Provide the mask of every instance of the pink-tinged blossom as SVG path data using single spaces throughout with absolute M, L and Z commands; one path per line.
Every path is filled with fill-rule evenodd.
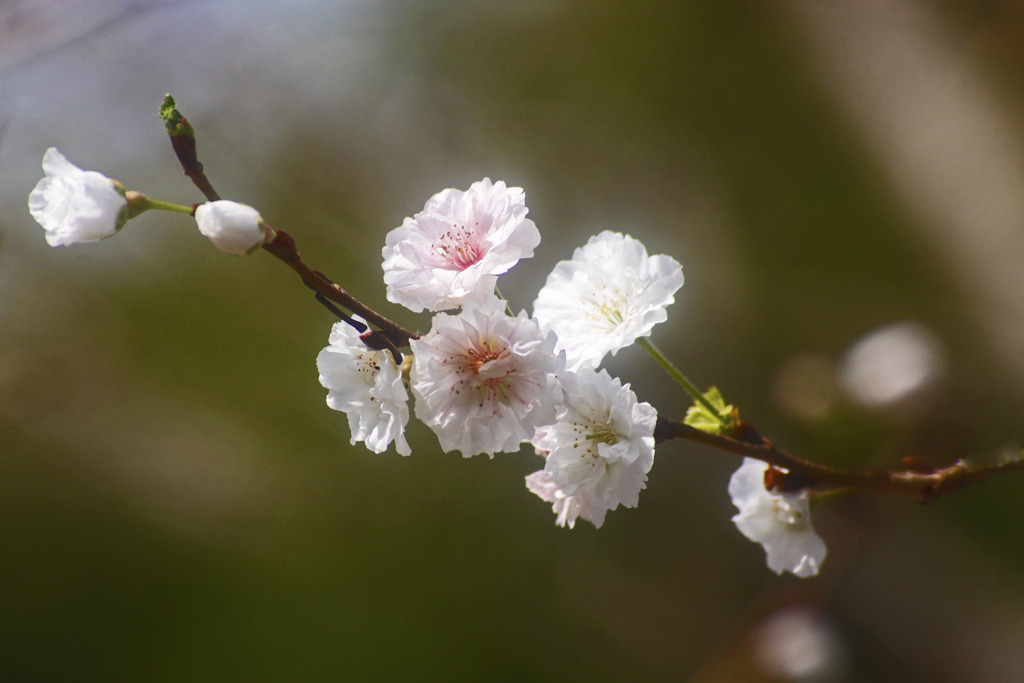
M 507 271 L 521 259 L 531 257 L 541 238 L 533 220 L 526 218 L 525 194 L 521 188 L 508 188 L 501 180 L 493 184 L 486 178 L 475 183 L 466 191 L 447 189 L 433 196 L 421 211 L 388 234 L 383 252 L 383 268 L 388 300 L 418 312 L 423 310 L 440 311 L 457 308 L 466 303 L 479 303 L 493 296 L 497 276 Z
M 494 301 L 485 305 L 464 310 L 458 315 L 436 314 L 431 332 L 410 343 L 414 356 L 410 384 L 416 397 L 415 414 L 437 434 L 444 452 L 458 450 L 466 457 L 481 453 L 518 451 L 521 442 L 532 436 L 536 427 L 552 421 L 562 394 L 555 374 L 561 369 L 562 357 L 554 352 L 555 338 L 541 333 L 537 324 L 524 313 L 512 318 L 504 313 L 503 302 Z
M 29 195 L 28 206 L 32 217 L 45 229 L 47 242 L 54 247 L 96 241 L 111 236 L 120 230 L 127 220 L 127 205 L 124 189 L 109 178 L 95 171 L 84 171 L 70 162 L 55 148 L 50 147 L 44 154 L 42 165 L 45 174 Z
M 566 352 L 568 369 L 597 368 L 605 356 L 633 343 L 639 337 L 649 335 L 653 327 L 667 318 L 666 307 L 674 302 L 674 294 L 684 283 L 682 268 L 676 260 L 666 255 L 649 256 L 640 242 L 626 235 L 605 231 L 591 238 L 586 245 L 575 250 L 572 260 L 559 262 L 548 277 L 534 304 L 533 313 L 543 329 L 553 331 L 558 337 L 558 349 Z
M 778 574 L 788 571 L 802 578 L 817 575 L 827 552 L 825 544 L 812 528 L 808 492 L 786 493 L 766 490 L 765 475 L 768 465 L 756 459 L 745 458 L 743 464 L 732 476 L 728 488 L 733 503 L 740 511 L 732 519 L 741 533 L 749 539 L 762 545 L 766 552 L 768 567 Z
M 347 413 L 351 434 L 351 444 L 363 441 L 372 452 L 382 453 L 394 440 L 398 453 L 409 456 L 411 450 L 404 436 L 404 429 L 409 419 L 408 396 L 403 382 L 402 373 L 389 351 L 381 351 L 368 348 L 359 337 L 359 332 L 344 321 L 333 325 L 328 346 L 316 357 L 322 385 L 329 390 L 327 403 L 330 408 Z M 352 317 L 360 323 L 365 322 L 357 316 Z
M 545 476 L 535 472 L 527 482 L 528 488 L 543 499 L 553 503 L 558 525 L 572 526 L 577 516 L 586 519 L 599 528 L 603 524 L 606 512 L 619 506 L 636 507 L 653 463 L 654 453 L 653 432 L 657 417 L 656 409 L 646 403 L 638 402 L 630 388 L 603 370 L 584 369 L 576 372 L 565 372 L 560 375 L 564 398 L 554 422 L 537 430 L 532 442 L 538 452 L 546 455 Z

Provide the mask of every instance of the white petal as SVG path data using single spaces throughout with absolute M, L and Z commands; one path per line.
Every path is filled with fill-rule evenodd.
M 827 553 L 825 543 L 813 530 L 807 493 L 781 493 L 766 490 L 764 480 L 767 464 L 757 460 L 746 458 L 730 480 L 728 489 L 733 503 L 740 511 L 732 519 L 740 532 L 749 539 L 762 545 L 766 553 L 767 566 L 778 574 L 788 571 L 802 578 L 816 575 Z
M 525 196 L 520 188 L 507 188 L 503 182 L 492 183 L 486 178 L 474 184 L 465 192 L 453 189 L 444 190 L 428 200 L 423 210 L 389 233 L 382 251 L 384 276 L 388 300 L 418 312 L 423 310 L 440 311 L 453 309 L 470 302 L 478 302 L 493 295 L 496 277 L 509 269 L 522 258 L 530 257 L 541 238 L 533 222 L 526 218 Z
M 476 454 L 517 451 L 521 442 L 531 437 L 536 427 L 551 422 L 561 393 L 556 374 L 561 368 L 561 357 L 554 353 L 555 338 L 541 333 L 538 325 L 523 313 L 514 318 L 504 314 L 503 303 L 496 300 L 489 304 L 464 310 L 457 317 L 442 313 L 435 315 L 431 332 L 411 344 L 414 357 L 411 378 L 416 401 L 415 414 L 436 433 L 444 451 L 459 450 L 466 457 Z
M 534 315 L 544 328 L 555 332 L 559 339 L 558 349 L 567 351 L 567 368 L 597 367 L 605 356 L 633 343 L 639 337 L 649 335 L 653 326 L 666 319 L 665 308 L 674 301 L 674 293 L 684 284 L 681 266 L 671 257 L 660 255 L 649 257 L 641 243 L 629 236 L 606 231 L 591 238 L 586 245 L 576 250 L 571 261 L 563 261 L 556 265 L 534 303 Z
M 600 527 L 607 511 L 622 506 L 635 508 L 653 463 L 654 449 L 653 431 L 657 415 L 652 407 L 638 402 L 630 388 L 602 371 L 585 369 L 560 374 L 565 402 L 559 409 L 555 423 L 537 430 L 532 441 L 537 451 L 547 454 L 545 469 L 561 494 L 575 499 L 588 512 L 579 514 Z
M 349 422 L 352 445 L 362 441 L 372 452 L 381 453 L 394 441 L 398 452 L 408 456 L 411 452 L 403 432 L 409 418 L 408 395 L 405 389 L 400 370 L 389 352 L 371 349 L 365 346 L 354 328 L 345 322 L 339 322 L 333 326 L 328 346 L 321 351 L 316 360 L 322 385 L 329 390 L 327 401 L 329 407 L 346 413 Z M 352 316 L 360 323 L 366 323 L 360 317 Z
M 200 205 L 195 212 L 195 217 L 200 232 L 211 240 L 217 248 L 226 253 L 237 255 L 245 255 L 257 248 L 264 240 L 265 228 L 260 214 L 253 207 L 227 200 L 218 200 Z
M 39 181 L 29 196 L 28 205 L 31 215 L 46 231 L 46 239 L 51 246 L 62 246 L 99 240 L 114 234 L 123 226 L 127 215 L 127 202 L 118 187 L 107 177 L 94 171 L 84 171 L 70 163 L 56 148 L 49 148 L 44 155 L 43 168 L 46 176 Z

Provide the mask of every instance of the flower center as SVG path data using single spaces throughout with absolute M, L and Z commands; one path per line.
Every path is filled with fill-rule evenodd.
M 510 351 L 506 348 L 495 349 L 486 341 L 474 348 L 470 348 L 461 361 L 462 367 L 461 371 L 467 377 L 458 384 L 474 389 L 480 401 L 495 401 L 506 402 L 513 397 L 513 388 L 508 377 L 516 373 L 516 362 Z
M 588 299 L 588 309 L 585 314 L 601 329 L 609 332 L 625 322 L 629 309 L 628 297 L 617 287 L 609 285 L 600 285 L 593 289 Z
M 450 265 L 456 270 L 465 270 L 481 260 L 485 252 L 483 246 L 479 243 L 476 233 L 464 225 L 452 224 L 452 228 L 439 237 L 431 246 L 431 255 Z
M 506 365 L 498 362 L 509 357 L 509 351 L 505 348 L 498 350 L 493 349 L 489 343 L 485 342 L 479 348 L 473 349 L 468 353 L 468 366 L 474 374 L 481 375 L 486 377 L 496 375 L 497 365 Z
M 376 353 L 372 352 L 361 353 L 357 356 L 356 365 L 357 371 L 368 385 L 373 385 L 377 374 L 381 370 Z
M 593 429 L 585 438 L 590 441 L 602 443 L 609 445 L 613 445 L 618 443 L 618 439 L 614 431 L 606 426 L 598 426 Z
M 799 508 L 783 498 L 777 498 L 775 504 L 775 510 L 777 519 L 795 530 L 801 530 L 806 528 L 808 524 L 806 516 Z
M 624 302 L 620 299 L 605 301 L 601 306 L 599 310 L 602 317 L 606 319 L 614 325 L 620 325 L 624 320 Z

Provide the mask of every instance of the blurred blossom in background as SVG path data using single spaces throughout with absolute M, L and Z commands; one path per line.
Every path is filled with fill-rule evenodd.
M 840 382 L 853 400 L 869 408 L 881 410 L 893 408 L 896 404 L 922 398 L 921 394 L 933 386 L 939 379 L 944 369 L 944 353 L 938 339 L 924 326 L 905 322 L 891 324 L 875 330 L 856 341 L 844 354 L 840 362 Z
M 538 463 L 531 451 L 469 460 L 442 452 L 428 429 L 410 426 L 410 458 L 352 447 L 345 416 L 327 408 L 315 363 L 335 321 L 285 267 L 263 254 L 231 259 L 212 248 L 187 217 L 147 212 L 109 240 L 51 250 L 25 205 L 47 147 L 155 198 L 187 204 L 202 199 L 177 167 L 156 109 L 169 91 L 197 129 L 199 156 L 222 196 L 246 204 L 295 237 L 305 258 L 367 303 L 424 332 L 430 320 L 387 304 L 380 265 L 384 236 L 437 192 L 488 177 L 523 189 L 542 244 L 498 283 L 515 310 L 530 305 L 552 267 L 601 230 L 623 232 L 682 263 L 687 281 L 651 338 L 697 383 L 716 384 L 757 428 L 787 450 L 836 467 L 892 467 L 909 454 L 937 464 L 1004 457 L 1024 435 L 1024 115 L 1024 10 L 1009 0 L 649 2 L 563 0 L 410 2 L 9 0 L 0 4 L 0 237 L 0 681 L 363 680 L 1018 681 L 1024 679 L 1024 561 L 1020 477 L 994 480 L 923 507 L 910 500 L 859 495 L 819 504 L 813 519 L 830 552 L 820 577 L 803 581 L 769 572 L 761 548 L 736 532 L 726 486 L 740 459 L 687 442 L 661 444 L 638 508 L 610 512 L 603 527 L 556 528 L 549 507 L 522 485 Z M 688 402 L 635 346 L 604 363 L 664 415 L 682 417 Z
M 760 667 L 762 673 L 773 680 L 791 681 L 795 683 L 836 683 L 850 679 L 842 637 L 829 619 L 809 607 L 798 605 L 792 605 L 767 616 L 754 628 L 752 641 L 754 662 Z

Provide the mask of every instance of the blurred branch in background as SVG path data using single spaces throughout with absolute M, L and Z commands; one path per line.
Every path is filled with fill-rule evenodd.
M 0 8 L 0 77 L 11 71 L 29 67 L 34 62 L 51 57 L 57 52 L 100 37 L 103 32 L 114 30 L 146 13 L 190 3 L 194 0 L 104 0 L 100 2 L 85 0 L 6 0 Z

